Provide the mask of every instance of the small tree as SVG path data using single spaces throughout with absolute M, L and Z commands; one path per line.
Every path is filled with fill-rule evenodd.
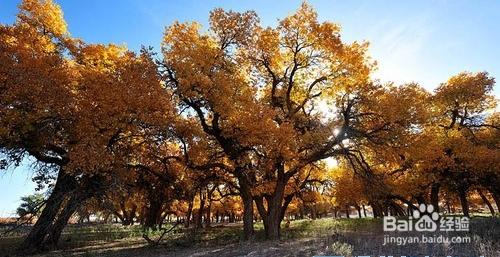
M 34 194 L 21 197 L 21 201 L 22 201 L 20 205 L 17 209 L 16 212 L 20 219 L 25 221 L 30 222 L 34 219 L 32 218 L 38 217 L 42 210 L 44 206 L 45 202 L 44 196 L 40 193 L 36 193 Z

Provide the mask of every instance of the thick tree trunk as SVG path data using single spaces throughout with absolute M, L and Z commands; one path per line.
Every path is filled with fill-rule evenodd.
M 310 208 L 311 212 L 311 218 L 312 220 L 316 220 L 317 218 L 317 214 L 316 209 L 314 204 L 312 204 Z
M 439 213 L 439 198 L 440 184 L 438 183 L 433 183 L 431 187 L 430 200 L 432 205 L 433 205 L 435 212 Z
M 149 206 L 146 210 L 144 223 L 144 227 L 149 228 L 156 230 L 160 224 L 160 220 L 162 216 L 163 204 L 161 199 L 154 199 L 151 197 Z
M 101 178 L 97 176 L 82 177 L 79 186 L 75 185 L 76 189 L 72 191 L 70 196 L 58 217 L 51 227 L 48 235 L 46 244 L 47 244 L 53 247 L 56 247 L 59 240 L 62 232 L 64 228 L 67 224 L 69 220 L 79 207 L 83 205 L 87 200 L 94 196 L 102 193 L 103 186 Z M 73 180 L 75 183 L 77 182 Z
M 279 204 L 270 199 L 272 198 L 268 198 L 269 201 L 267 211 L 265 211 L 265 216 L 264 214 L 263 219 L 265 234 L 266 239 L 273 240 L 277 240 L 280 238 L 280 234 L 281 215 L 280 216 L 281 210 L 277 204 Z M 261 212 L 260 209 L 262 208 L 259 208 L 259 213 Z
M 477 189 L 477 191 L 482 200 L 487 206 L 489 208 L 490 212 L 492 215 L 493 216 L 495 215 L 495 211 L 491 203 L 490 202 L 484 194 L 480 189 Z
M 256 203 L 260 214 L 263 220 L 266 239 L 275 240 L 280 239 L 281 231 L 280 225 L 282 220 L 284 216 L 284 208 L 287 207 L 283 205 L 284 195 L 284 191 L 286 183 L 284 178 L 279 175 L 277 179 L 276 186 L 274 192 L 270 196 L 266 196 L 267 210 L 264 206 L 263 201 L 263 197 L 256 198 Z
M 201 189 L 199 193 L 200 197 L 200 202 L 198 212 L 196 217 L 196 221 L 195 228 L 200 229 L 198 228 L 202 228 L 204 212 L 205 202 L 205 198 L 203 195 L 203 193 Z
M 367 215 L 366 208 L 364 204 L 362 206 L 364 216 L 366 219 Z
M 244 236 L 244 240 L 253 240 L 254 238 L 254 214 L 253 201 L 253 197 L 249 194 L 242 194 L 243 203 L 244 207 L 243 212 Z
M 277 212 L 276 208 L 272 208 L 270 211 L 267 221 L 267 226 L 265 226 L 265 230 L 266 238 L 272 240 L 279 240 L 281 235 L 281 220 L 278 215 Z
M 51 227 L 47 237 L 46 244 L 53 248 L 57 247 L 60 238 L 63 230 L 66 225 L 71 217 L 75 212 L 80 205 L 87 200 L 89 196 L 86 192 L 79 193 L 75 192 L 68 200 L 62 211 L 59 215 L 57 219 Z
M 73 189 L 74 185 L 73 178 L 68 175 L 62 170 L 61 170 L 58 175 L 55 187 L 46 202 L 46 204 L 40 216 L 28 235 L 21 244 L 19 248 L 20 251 L 26 253 L 32 253 L 40 250 L 44 245 L 45 240 L 57 215 L 59 214 L 61 207 L 68 193 Z
M 43 210 L 40 216 L 28 235 L 20 246 L 19 250 L 26 253 L 32 253 L 41 250 L 44 245 L 45 239 L 49 232 L 53 222 L 60 210 L 60 207 L 65 198 L 61 195 L 55 194 L 53 193 L 47 202 L 46 206 Z M 57 199 L 50 199 L 55 198 Z
M 467 192 L 465 188 L 460 188 L 458 191 L 461 204 L 462 208 L 463 215 L 467 217 L 469 217 L 469 207 L 467 197 Z
M 243 203 L 243 229 L 244 233 L 243 238 L 245 240 L 253 240 L 255 235 L 254 232 L 254 212 L 253 201 L 254 201 L 249 182 L 246 176 L 242 172 L 241 170 L 237 170 L 239 171 L 236 173 L 240 187 L 240 195 L 242 199 Z
M 63 230 L 71 217 L 84 202 L 91 197 L 100 192 L 102 186 L 101 181 L 98 177 L 80 177 L 80 183 L 73 177 L 60 170 L 53 192 L 47 201 L 46 205 L 42 214 L 30 233 L 19 248 L 23 253 L 40 251 L 44 247 L 52 247 L 56 246 Z
M 371 204 L 370 202 L 370 204 L 372 208 L 373 217 L 376 218 L 380 217 L 380 214 L 378 206 L 376 204 L 372 202 Z

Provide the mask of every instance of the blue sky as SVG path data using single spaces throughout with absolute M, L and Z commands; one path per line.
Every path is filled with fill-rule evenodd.
M 343 28 L 342 35 L 343 39 L 349 42 L 355 40 L 366 40 L 371 43 L 370 54 L 378 63 L 378 70 L 373 76 L 383 81 L 408 82 L 417 82 L 431 90 L 452 75 L 464 70 L 473 71 L 488 71 L 493 76 L 500 79 L 500 1 L 472 1 L 463 0 L 405 1 L 357 0 L 353 1 L 309 0 L 317 10 L 321 20 L 329 20 L 340 24 Z M 264 25 L 273 26 L 281 18 L 292 12 L 300 5 L 301 1 L 290 1 L 278 0 L 274 1 L 260 0 L 245 1 L 227 0 L 223 1 L 209 0 L 191 1 L 167 0 L 88 0 L 84 1 L 64 0 L 56 0 L 62 7 L 71 34 L 88 42 L 125 44 L 131 49 L 136 50 L 145 45 L 159 48 L 164 28 L 176 20 L 183 21 L 190 21 L 194 20 L 206 25 L 209 11 L 216 7 L 241 11 L 252 9 L 257 11 Z M 0 217 L 12 214 L 19 202 L 19 197 L 34 191 L 34 186 L 30 179 L 29 167 L 24 166 L 0 175 Z M 7 24 L 14 22 L 19 0 L 0 0 L 0 23 Z M 500 96 L 499 86 L 495 86 L 495 96 Z

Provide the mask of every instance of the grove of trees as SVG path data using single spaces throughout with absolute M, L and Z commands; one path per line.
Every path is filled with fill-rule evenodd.
M 473 206 L 486 206 L 493 215 L 500 206 L 500 117 L 493 92 L 495 81 L 487 72 L 463 72 L 453 76 L 430 93 L 416 83 L 398 85 L 380 82 L 370 77 L 377 65 L 367 54 L 368 42 L 342 42 L 339 25 L 329 22 L 320 22 L 313 8 L 305 3 L 274 27 L 262 27 L 256 12 L 250 11 L 240 13 L 216 8 L 210 14 L 210 27 L 204 31 L 197 22 L 175 23 L 166 28 L 159 55 L 147 47 L 136 53 L 118 45 L 91 44 L 70 35 L 59 6 L 50 0 L 23 0 L 14 25 L 0 25 L 0 133 L 1 169 L 15 166 L 28 159 L 34 162 L 35 181 L 48 187 L 50 194 L 44 201 L 43 208 L 20 249 L 30 252 L 57 245 L 63 229 L 73 216 L 82 221 L 97 213 L 106 219 L 114 217 L 126 226 L 137 222 L 150 229 L 159 229 L 164 222 L 183 222 L 186 227 L 201 228 L 215 222 L 243 222 L 243 239 L 254 239 L 254 222 L 263 221 L 266 239 L 279 239 L 283 219 L 348 215 L 352 207 L 359 216 L 407 215 L 419 203 L 430 203 L 448 213 L 459 210 L 468 217 Z M 326 165 L 334 159 L 338 165 Z

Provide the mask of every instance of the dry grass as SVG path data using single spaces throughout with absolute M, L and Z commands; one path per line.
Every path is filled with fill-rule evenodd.
M 470 231 L 466 233 L 462 232 L 461 236 L 468 236 L 472 237 L 472 242 L 464 244 L 425 244 L 389 245 L 383 246 L 384 237 L 381 220 L 369 219 L 334 219 L 329 218 L 312 221 L 306 220 L 292 222 L 289 228 L 283 230 L 282 240 L 271 242 L 263 240 L 263 232 L 261 223 L 256 225 L 257 233 L 255 241 L 250 243 L 241 241 L 241 224 L 232 224 L 228 226 L 212 228 L 197 231 L 178 229 L 157 247 L 149 247 L 141 237 L 141 228 L 137 226 L 126 228 L 117 225 L 75 226 L 69 226 L 64 233 L 60 250 L 37 256 L 41 257 L 58 256 L 145 256 L 156 257 L 179 256 L 215 256 L 219 257 L 240 256 L 293 256 L 338 255 L 348 256 L 367 255 L 373 256 L 388 255 L 399 256 L 403 255 L 418 256 L 422 255 L 439 256 L 481 256 L 500 256 L 500 218 L 475 218 L 471 220 Z M 0 249 L 12 249 L 20 241 L 21 237 L 0 238 Z M 1 251 L 0 255 L 9 253 L 9 251 Z M 419 235 L 414 232 L 407 236 Z M 447 236 L 456 236 L 455 233 Z

